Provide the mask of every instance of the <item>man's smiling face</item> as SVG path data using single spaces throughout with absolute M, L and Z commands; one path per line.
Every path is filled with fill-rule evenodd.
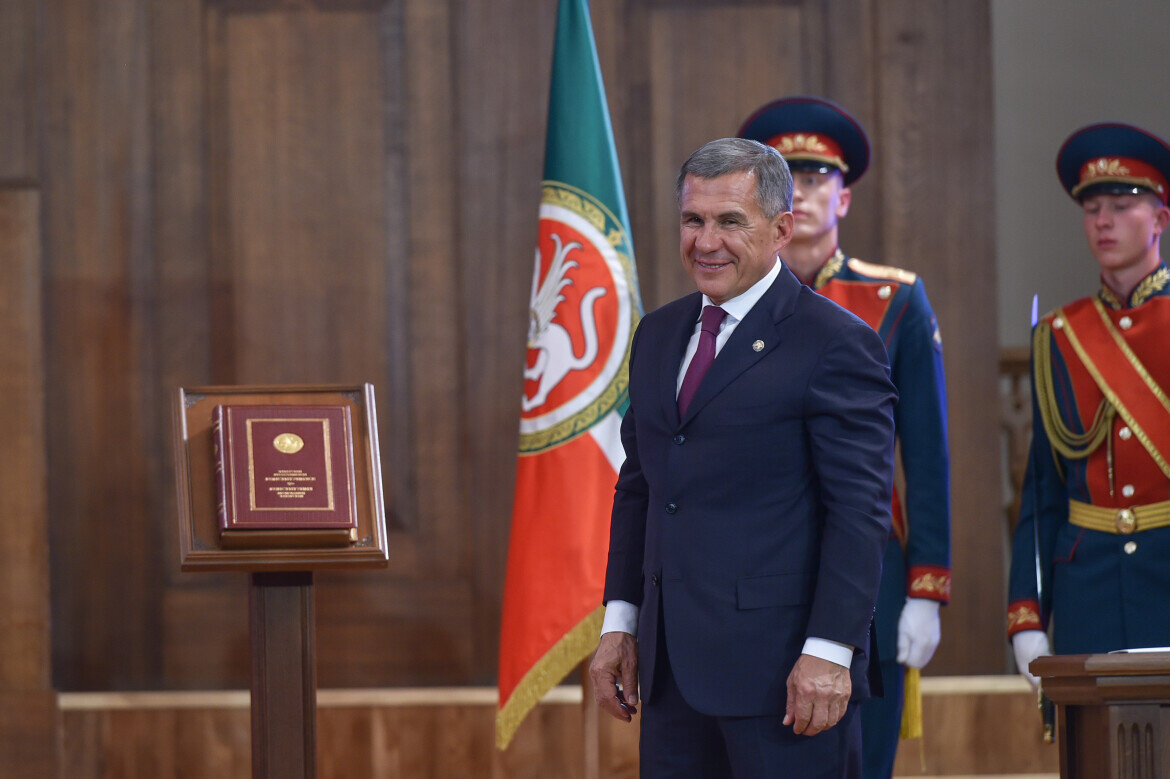
M 757 203 L 755 195 L 755 175 L 749 171 L 732 173 L 708 179 L 688 175 L 683 184 L 680 201 L 680 254 L 685 269 L 699 290 L 719 305 L 743 293 L 768 273 L 776 262 L 779 251 L 791 238 L 793 230 L 793 214 L 787 211 L 768 219 Z

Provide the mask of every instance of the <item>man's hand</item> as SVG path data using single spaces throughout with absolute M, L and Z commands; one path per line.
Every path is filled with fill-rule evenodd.
M 831 728 L 844 716 L 851 696 L 850 669 L 827 660 L 803 654 L 798 659 L 787 680 L 787 696 L 784 725 L 793 725 L 794 733 L 812 736 Z
M 896 661 L 911 668 L 923 668 L 931 659 L 939 643 L 941 635 L 939 612 L 940 603 L 934 600 L 919 598 L 907 598 L 897 626 Z
M 1032 661 L 1040 656 L 1051 654 L 1048 638 L 1046 633 L 1040 630 L 1022 630 L 1012 635 L 1012 644 L 1016 662 L 1019 671 L 1028 681 L 1034 691 L 1039 688 L 1039 679 L 1029 671 L 1028 667 Z
M 602 635 L 589 670 L 594 689 L 594 695 L 599 708 L 620 720 L 630 722 L 638 704 L 637 645 L 635 638 L 629 633 L 614 631 Z M 627 706 L 620 705 L 623 699 Z

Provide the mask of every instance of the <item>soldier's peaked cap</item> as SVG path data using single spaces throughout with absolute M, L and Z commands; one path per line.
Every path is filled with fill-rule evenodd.
M 826 172 L 832 169 L 841 171 L 845 185 L 849 185 L 864 173 L 869 164 L 870 146 L 866 133 L 854 117 L 835 103 L 821 98 L 809 96 L 791 96 L 772 101 L 754 112 L 741 126 L 736 135 L 773 146 L 781 153 L 794 171 L 811 169 Z
M 1071 134 L 1057 153 L 1056 168 L 1061 183 L 1070 196 L 1079 201 L 1093 194 L 1125 194 L 1147 192 L 1156 194 L 1165 205 L 1170 195 L 1170 148 L 1164 140 L 1138 127 L 1121 123 L 1100 123 L 1084 127 Z

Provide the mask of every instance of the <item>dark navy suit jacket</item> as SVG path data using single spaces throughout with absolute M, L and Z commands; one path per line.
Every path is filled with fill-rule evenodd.
M 770 716 L 784 712 L 787 678 L 808 636 L 857 646 L 851 675 L 854 701 L 867 698 L 871 620 L 890 523 L 894 432 L 892 412 L 896 397 L 884 348 L 875 332 L 851 313 L 801 285 L 785 267 L 728 339 L 698 389 L 685 416 L 680 419 L 675 398 L 678 371 L 702 303 L 697 292 L 666 305 L 644 317 L 635 336 L 630 359 L 629 408 L 621 425 L 626 458 L 617 481 L 604 600 L 621 599 L 640 605 L 638 644 L 642 698 L 651 702 L 660 616 L 677 684 L 693 708 L 713 716 Z

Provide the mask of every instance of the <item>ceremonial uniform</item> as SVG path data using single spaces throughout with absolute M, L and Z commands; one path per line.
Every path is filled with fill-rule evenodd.
M 1103 282 L 1099 292 L 1048 313 L 1034 328 L 1032 346 L 1033 402 L 1033 439 L 1021 503 L 1020 520 L 1013 539 L 1009 587 L 1008 634 L 1053 628 L 1053 651 L 1063 654 L 1098 653 L 1124 648 L 1170 645 L 1170 399 L 1170 349 L 1165 341 L 1170 330 L 1170 272 L 1161 261 L 1123 300 Z M 1058 170 L 1067 190 L 1077 199 L 1095 191 L 1117 194 L 1153 193 L 1166 202 L 1165 170 L 1170 168 L 1170 148 L 1145 132 L 1125 125 L 1095 125 L 1074 133 L 1058 156 Z
M 892 376 L 900 398 L 895 410 L 895 423 L 906 481 L 906 493 L 903 512 L 896 490 L 892 526 L 897 541 L 887 546 L 876 623 L 881 658 L 894 658 L 897 617 L 907 596 L 948 602 L 950 591 L 949 548 L 949 482 L 944 375 L 940 331 L 921 280 L 915 273 L 847 258 L 839 249 L 824 265 L 812 284 L 814 290 L 856 314 L 879 333 L 890 357 Z
M 1027 629 L 1044 629 L 1053 617 L 1054 651 L 1072 654 L 1106 652 L 1122 648 L 1170 645 L 1170 419 L 1165 388 L 1170 386 L 1170 350 L 1165 342 L 1170 329 L 1170 272 L 1163 263 L 1123 302 L 1103 284 L 1101 291 L 1048 314 L 1035 328 L 1033 340 L 1033 444 L 1013 549 L 1009 592 L 1008 635 Z M 1037 538 L 1043 599 L 1037 595 Z
M 905 500 L 894 491 L 891 540 L 886 549 L 874 621 L 885 695 L 866 702 L 862 707 L 864 775 L 869 779 L 891 775 L 902 717 L 904 667 L 896 662 L 899 620 L 908 597 L 948 603 L 950 594 L 950 519 L 945 387 L 940 331 L 921 280 L 914 273 L 846 257 L 838 247 L 821 266 L 810 286 L 817 292 L 853 312 L 879 334 L 888 352 L 894 383 L 901 397 L 895 409 L 895 424 L 906 487 Z M 744 123 L 739 135 L 770 144 L 782 152 L 796 176 L 802 171 L 821 173 L 840 172 L 844 187 L 858 179 L 868 166 L 869 146 L 864 132 L 854 118 L 834 103 L 811 97 L 789 97 L 765 105 Z

